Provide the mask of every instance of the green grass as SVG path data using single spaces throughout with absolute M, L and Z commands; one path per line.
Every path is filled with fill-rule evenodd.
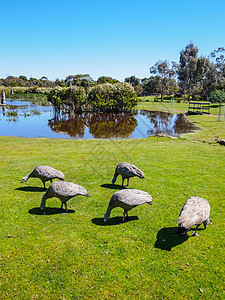
M 207 142 L 211 143 L 215 142 L 215 138 L 218 136 L 221 138 L 225 138 L 225 119 L 221 116 L 222 121 L 218 121 L 218 113 L 219 109 L 218 105 L 214 104 L 215 105 L 211 105 L 210 114 L 196 115 L 187 115 L 186 117 L 189 121 L 194 123 L 198 128 L 202 129 L 193 133 L 183 135 L 183 138 L 190 139 Z M 154 97 L 149 96 L 147 97 L 141 97 L 137 107 L 138 109 L 158 111 L 164 111 L 174 113 L 187 113 L 188 109 L 188 103 L 175 103 L 173 108 L 170 100 L 165 100 L 162 102 L 154 102 Z
M 225 203 L 223 197 L 225 193 L 225 148 L 210 141 L 216 133 L 222 134 L 225 122 L 217 122 L 214 116 L 192 116 L 188 118 L 204 128 L 194 134 L 190 134 L 177 139 L 153 138 L 126 140 L 81 140 L 39 139 L 0 137 L 0 149 L 1 157 L 0 172 L 1 202 L 0 216 L 1 222 L 0 237 L 1 241 L 0 256 L 0 299 L 166 299 L 224 299 L 224 217 Z M 144 190 L 150 193 L 153 199 L 153 206 L 143 205 L 135 208 L 130 212 L 128 221 L 121 225 L 122 210 L 118 208 L 113 210 L 109 221 L 104 225 L 103 218 L 111 195 L 120 188 L 121 178 L 118 178 L 115 187 L 110 186 L 116 164 L 123 161 L 127 161 L 134 164 L 144 171 L 146 179 L 131 178 L 130 187 Z M 60 200 L 55 197 L 47 200 L 46 215 L 41 214 L 39 207 L 44 190 L 41 180 L 32 179 L 20 185 L 20 180 L 35 167 L 40 164 L 49 165 L 63 172 L 66 180 L 83 185 L 92 196 L 88 198 L 79 195 L 68 202 L 69 213 L 63 214 L 59 212 Z M 200 230 L 200 237 L 181 237 L 177 233 L 177 219 L 181 208 L 190 195 L 200 196 L 207 199 L 211 206 L 211 223 L 206 230 Z M 149 110 L 152 104 L 148 102 Z M 207 139 L 207 143 L 201 142 Z
M 173 104 L 171 102 L 171 97 L 165 97 L 162 103 L 160 99 L 153 96 L 146 96 L 144 97 L 139 97 L 139 102 L 138 107 L 140 107 L 143 109 L 148 109 L 152 110 L 157 109 L 155 110 L 170 111 L 175 113 L 180 112 L 187 112 L 188 110 L 188 103 L 186 99 L 185 103 L 183 98 L 175 98 L 175 100 Z M 213 114 L 218 115 L 219 108 L 219 104 L 211 104 L 210 107 L 210 114 Z M 204 101 L 202 102 L 207 102 L 205 101 Z

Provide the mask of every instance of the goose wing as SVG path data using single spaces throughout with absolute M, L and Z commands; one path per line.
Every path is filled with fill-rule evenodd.
M 75 184 L 71 182 L 59 181 L 60 182 L 55 182 L 50 185 L 52 190 L 55 195 L 59 195 L 65 197 L 73 197 L 77 195 L 82 195 L 86 196 L 87 194 L 87 192 L 85 188 L 79 185 Z
M 58 177 L 60 178 L 64 178 L 64 174 L 61 172 L 51 167 L 47 166 L 38 166 L 34 169 L 33 173 L 37 176 L 39 177 L 52 178 Z
M 119 166 L 119 173 L 120 173 L 126 176 L 127 177 L 137 176 L 141 176 L 144 177 L 144 173 L 134 165 L 127 163 L 121 163 Z
M 117 192 L 113 194 L 115 198 L 120 201 L 127 205 L 134 206 L 140 205 L 146 203 L 151 203 L 152 199 L 151 195 L 150 195 L 146 192 L 141 190 L 131 189 L 126 189 L 118 191 Z
M 204 198 L 196 197 L 192 196 L 187 200 L 182 209 L 179 216 L 178 223 L 180 225 L 186 228 L 189 228 L 195 225 L 201 224 L 206 220 L 209 218 L 210 210 L 210 206 L 208 202 Z

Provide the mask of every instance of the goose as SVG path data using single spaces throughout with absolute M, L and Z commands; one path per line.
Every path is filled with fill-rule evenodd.
M 64 180 L 64 174 L 61 172 L 51 167 L 42 165 L 38 165 L 40 166 L 35 167 L 33 171 L 22 178 L 21 183 L 25 182 L 26 181 L 30 178 L 40 178 L 43 183 L 45 189 L 45 182 L 50 180 L 52 184 L 52 180 L 55 178 L 56 178 L 60 180 Z
M 206 199 L 194 196 L 189 197 L 186 202 L 182 208 L 180 214 L 179 213 L 178 225 L 179 225 L 178 229 L 178 233 L 182 235 L 185 235 L 190 230 L 192 226 L 196 225 L 196 228 L 194 233 L 192 234 L 195 236 L 199 236 L 199 234 L 197 233 L 199 226 L 203 223 L 205 230 L 209 223 L 210 207 L 209 203 Z
M 104 216 L 104 222 L 105 222 L 109 219 L 110 215 L 112 209 L 116 207 L 120 207 L 124 209 L 123 217 L 122 218 L 122 222 L 124 222 L 126 215 L 128 218 L 128 211 L 137 206 L 143 204 L 148 203 L 150 206 L 152 203 L 152 197 L 148 193 L 141 190 L 133 189 L 125 189 L 117 191 L 113 194 L 109 202 L 109 204 L 106 212 Z
M 90 196 L 87 193 L 86 189 L 82 186 L 75 184 L 71 182 L 62 181 L 59 181 L 51 183 L 45 194 L 43 195 L 40 207 L 42 211 L 45 211 L 46 201 L 49 198 L 55 197 L 60 199 L 61 201 L 61 210 L 63 207 L 63 203 L 65 206 L 66 212 L 68 211 L 67 208 L 67 201 L 74 197 L 78 195 L 86 196 L 86 197 Z
M 127 179 L 127 186 L 129 186 L 129 178 L 132 177 L 136 176 L 142 179 L 144 179 L 144 173 L 134 165 L 129 163 L 123 162 L 118 164 L 115 170 L 114 176 L 112 180 L 112 184 L 116 184 L 115 183 L 119 174 L 120 175 L 122 176 L 122 187 L 124 183 L 124 179 Z

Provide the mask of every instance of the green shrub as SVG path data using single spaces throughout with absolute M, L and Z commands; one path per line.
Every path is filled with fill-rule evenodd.
M 84 110 L 86 102 L 86 95 L 85 90 L 83 87 L 73 86 L 72 87 L 66 88 L 60 88 L 58 87 L 52 90 L 48 93 L 48 101 L 50 101 L 54 106 L 57 110 L 63 110 L 69 108 L 69 110 L 76 112 L 80 112 Z
M 17 93 L 22 94 L 27 93 L 28 87 L 24 87 L 18 86 L 17 87 L 13 87 L 13 89 L 12 87 L 13 93 Z
M 4 91 L 6 96 L 8 97 L 11 93 L 11 89 L 9 87 L 1 86 L 0 87 L 1 92 L 3 89 Z
M 120 82 L 115 84 L 105 83 L 107 84 L 101 84 L 96 86 L 91 89 L 88 95 L 88 103 L 90 104 L 92 111 L 103 112 L 120 112 L 131 111 L 133 107 L 137 105 L 138 99 L 135 91 L 131 84 L 125 82 L 123 83 Z
M 225 90 L 216 90 L 212 92 L 211 92 L 209 97 L 209 101 L 212 103 L 221 103 L 225 102 Z
M 58 87 L 52 90 L 48 94 L 48 101 L 52 103 L 57 110 L 68 110 L 75 112 L 80 112 L 86 110 L 97 112 L 122 112 L 131 111 L 133 107 L 137 105 L 138 99 L 135 91 L 133 87 L 128 83 L 117 83 L 115 84 L 108 83 L 104 84 L 100 84 L 90 89 L 87 97 L 84 87 L 73 86 L 68 88 L 60 88 Z

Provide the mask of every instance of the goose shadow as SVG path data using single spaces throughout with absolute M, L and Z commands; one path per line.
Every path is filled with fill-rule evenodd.
M 180 244 L 188 240 L 188 235 L 186 235 L 182 236 L 178 234 L 178 227 L 169 227 L 167 228 L 163 228 L 158 231 L 157 235 L 157 239 L 154 246 L 159 249 L 164 250 L 170 251 L 173 247 L 175 247 Z
M 48 189 L 47 188 L 35 187 L 25 186 L 27 187 L 21 187 L 14 189 L 17 190 L 25 192 L 44 192 Z
M 121 185 L 113 184 L 102 184 L 101 187 L 110 189 L 114 189 L 119 190 L 126 189 L 126 187 Z
M 113 217 L 111 218 L 106 222 L 105 223 L 103 218 L 94 218 L 90 221 L 96 225 L 101 226 L 111 226 L 116 225 L 123 224 L 127 222 L 138 220 L 139 220 L 137 216 L 130 216 L 126 217 L 124 222 L 122 222 L 122 217 Z
M 38 215 L 49 215 L 62 214 L 66 213 L 64 209 L 53 207 L 46 207 L 45 209 L 45 213 L 43 213 L 43 211 L 39 208 L 41 207 L 36 207 L 34 208 L 33 208 L 29 210 L 29 214 Z M 68 209 L 67 213 L 74 213 L 75 211 L 76 210 Z

